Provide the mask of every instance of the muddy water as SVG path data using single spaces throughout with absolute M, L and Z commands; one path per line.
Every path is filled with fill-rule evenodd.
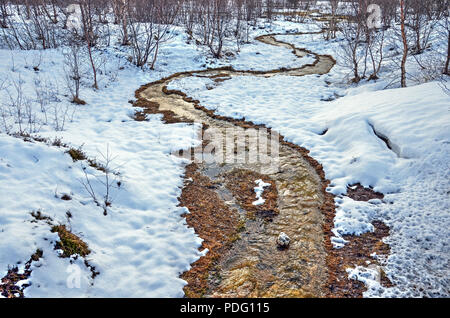
M 275 169 L 256 163 L 199 164 L 201 172 L 210 177 L 218 186 L 218 193 L 228 205 L 241 211 L 241 217 L 246 227 L 229 252 L 221 258 L 219 265 L 209 279 L 210 288 L 205 296 L 218 297 L 319 297 L 324 296 L 323 288 L 327 282 L 326 261 L 326 254 L 322 227 L 324 220 L 319 208 L 324 199 L 320 179 L 316 172 L 297 150 L 281 143 Z M 213 118 L 203 111 L 195 108 L 193 103 L 186 101 L 182 96 L 175 94 L 166 95 L 163 90 L 171 81 L 192 76 L 231 78 L 235 76 L 274 76 L 278 74 L 297 76 L 329 73 L 335 62 L 332 57 L 319 55 L 303 49 L 296 48 L 288 43 L 277 41 L 274 34 L 257 38 L 263 43 L 290 48 L 297 57 L 301 58 L 308 54 L 314 54 L 317 62 L 299 68 L 261 72 L 255 72 L 232 70 L 210 70 L 180 74 L 165 81 L 152 84 L 142 93 L 142 97 L 159 104 L 159 111 L 168 110 L 183 118 L 203 123 L 224 133 L 226 129 L 236 127 L 232 122 Z M 260 218 L 249 218 L 224 185 L 227 173 L 235 169 L 244 169 L 258 172 L 275 181 L 278 192 L 278 204 L 279 214 L 270 221 Z M 285 233 L 291 238 L 290 248 L 283 250 L 277 248 L 276 240 L 281 231 Z M 246 151 L 253 150 L 246 146 Z

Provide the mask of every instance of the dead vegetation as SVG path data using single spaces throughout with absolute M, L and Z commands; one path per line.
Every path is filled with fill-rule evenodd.
M 72 233 L 67 229 L 65 225 L 58 225 L 52 227 L 51 232 L 58 234 L 60 241 L 56 243 L 55 248 L 63 251 L 62 257 L 69 257 L 73 255 L 79 255 L 83 257 L 88 256 L 91 252 L 86 243 L 81 240 L 78 236 Z
M 81 105 L 86 105 L 86 102 L 83 100 L 77 97 L 74 97 L 71 102 L 74 104 Z
M 69 225 L 69 230 L 66 225 L 62 224 L 55 225 L 55 221 L 50 217 L 45 215 L 39 210 L 30 213 L 33 218 L 32 223 L 36 223 L 42 221 L 51 227 L 51 233 L 58 233 L 59 240 L 55 244 L 54 249 L 63 251 L 60 257 L 65 258 L 74 258 L 83 257 L 85 266 L 91 271 L 91 278 L 93 279 L 100 274 L 94 266 L 93 267 L 85 257 L 92 253 L 87 244 L 77 235 L 71 232 Z M 70 225 L 70 220 L 73 216 L 70 211 L 66 211 L 66 217 Z M 35 255 L 32 260 L 37 261 Z
M 193 264 L 190 270 L 180 276 L 189 283 L 183 288 L 187 297 L 201 297 L 208 293 L 209 284 L 208 280 L 211 270 L 216 266 L 221 255 L 230 248 L 233 242 L 238 235 L 239 230 L 242 230 L 242 223 L 239 222 L 239 216 L 237 211 L 229 208 L 219 197 L 217 193 L 213 190 L 215 186 L 210 179 L 200 174 L 197 170 L 197 165 L 191 163 L 186 169 L 185 179 L 186 184 L 179 199 L 180 205 L 189 209 L 190 213 L 183 216 L 186 220 L 188 226 L 193 227 L 198 235 L 204 240 L 202 244 L 201 250 L 208 248 L 208 253 Z
M 367 260 L 368 254 L 364 257 L 354 252 L 358 248 L 352 248 L 352 253 L 345 250 L 335 250 L 330 240 L 334 235 L 332 231 L 334 227 L 335 208 L 334 195 L 326 191 L 331 182 L 326 178 L 323 166 L 310 156 L 307 149 L 287 141 L 280 134 L 280 142 L 284 145 L 296 150 L 311 166 L 315 170 L 321 181 L 321 190 L 324 199 L 321 204 L 320 209 L 325 219 L 323 227 L 324 243 L 327 254 L 328 283 L 323 287 L 325 295 L 329 297 L 361 297 L 366 288 L 363 284 L 357 281 L 348 279 L 346 268 L 351 268 L 360 263 L 361 259 Z M 167 82 L 182 75 L 195 75 L 195 71 L 175 74 L 167 78 L 142 86 L 135 94 L 137 99 L 146 100 L 140 94 L 151 86 L 165 84 L 162 89 L 165 94 L 170 95 L 174 94 L 182 97 L 184 101 L 192 103 L 195 109 L 200 110 L 213 119 L 230 122 L 237 126 L 245 129 L 250 128 L 266 128 L 270 132 L 271 128 L 242 119 L 236 119 L 216 114 L 214 110 L 207 109 L 183 92 L 167 89 Z M 193 265 L 193 269 L 183 274 L 182 278 L 189 282 L 185 289 L 187 297 L 199 297 L 205 294 L 208 288 L 207 280 L 208 276 L 208 268 L 213 273 L 213 265 L 216 260 L 217 254 L 208 254 Z M 238 172 L 235 176 L 235 183 L 229 185 L 233 194 L 244 207 L 255 209 L 252 203 L 255 197 L 253 189 L 253 184 L 245 181 L 246 177 Z M 377 249 L 387 254 L 390 250 L 384 246 L 380 247 L 378 242 L 386 235 L 386 231 L 382 231 L 382 235 L 377 232 L 373 237 L 368 234 L 359 238 L 357 245 L 366 245 L 368 250 Z M 275 207 L 276 197 L 274 193 L 267 193 L 264 197 L 268 206 L 262 207 L 261 211 L 277 211 L 270 207 Z M 200 218 L 187 223 L 195 228 L 201 238 L 208 236 L 200 228 L 204 226 Z M 205 188 L 196 188 L 190 187 L 188 192 L 193 202 L 200 193 L 204 196 Z M 251 183 L 262 177 L 254 175 Z M 229 67 L 215 70 L 221 70 L 230 71 Z M 221 220 L 217 218 L 216 223 L 221 224 Z M 263 177 L 264 182 L 271 182 Z M 188 191 L 188 184 L 183 192 Z M 191 208 L 184 204 L 182 205 L 188 207 L 191 212 Z M 269 214 L 269 219 L 274 216 Z M 229 238 L 235 237 L 234 233 Z M 277 189 L 274 185 L 271 189 Z M 232 175 L 228 176 L 231 181 Z M 238 181 L 242 182 L 240 187 Z M 156 113 L 160 112 L 155 108 Z M 242 225 L 237 227 L 242 229 Z
M 61 197 L 61 200 L 65 201 L 69 201 L 73 199 L 72 198 L 71 196 L 67 194 L 63 194 Z
M 234 170 L 224 176 L 226 186 L 237 200 L 239 204 L 247 213 L 247 217 L 252 218 L 257 217 L 261 217 L 267 220 L 270 220 L 280 213 L 277 207 L 278 195 L 277 188 L 275 182 L 269 178 L 269 177 L 250 170 Z M 254 189 L 256 186 L 255 181 L 261 179 L 266 183 L 270 183 L 271 186 L 266 188 L 262 196 L 265 201 L 264 205 L 253 205 L 253 202 L 256 201 L 256 195 Z
M 35 219 L 30 222 L 35 223 L 36 223 L 39 221 L 43 221 L 48 224 L 51 225 L 52 225 L 53 220 L 51 217 L 44 215 L 41 211 L 37 210 L 38 211 L 33 211 L 29 214 Z
M 348 186 L 347 191 L 347 196 L 352 199 L 356 201 L 368 201 L 373 199 L 377 199 L 381 200 L 385 197 L 382 193 L 376 192 L 371 188 L 366 188 L 361 185 L 360 183 Z
M 75 148 L 71 147 L 65 152 L 72 158 L 73 162 L 83 161 L 87 161 L 88 165 L 93 168 L 104 173 L 108 172 L 107 171 L 107 166 L 106 168 L 104 164 L 99 162 L 95 159 L 89 158 L 85 152 L 82 149 L 83 146 L 78 147 L 80 148 Z
M 329 260 L 328 264 L 329 268 L 330 283 L 327 297 L 340 298 L 361 298 L 364 292 L 368 288 L 360 281 L 349 279 L 346 269 L 352 269 L 358 266 L 366 267 L 370 264 L 377 266 L 382 266 L 379 262 L 371 256 L 374 252 L 379 257 L 387 257 L 390 252 L 389 245 L 385 244 L 382 240 L 389 235 L 389 229 L 384 223 L 374 220 L 373 225 L 375 229 L 374 232 L 365 233 L 360 236 L 347 235 L 343 238 L 349 242 L 343 248 L 339 249 L 334 249 L 330 251 Z M 392 284 L 380 267 L 380 282 L 383 287 L 392 287 Z
M 30 285 L 25 283 L 20 286 L 16 285 L 21 281 L 27 280 L 30 276 L 32 271 L 31 268 L 32 262 L 36 262 L 43 257 L 43 250 L 37 249 L 36 251 L 25 264 L 24 271 L 20 273 L 18 267 L 16 266 L 9 268 L 7 274 L 1 279 L 0 286 L 0 293 L 3 297 L 10 298 L 24 298 L 24 290 Z

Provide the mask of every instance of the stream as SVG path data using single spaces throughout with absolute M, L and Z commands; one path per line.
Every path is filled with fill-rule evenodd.
M 199 164 L 199 172 L 211 179 L 217 186 L 216 191 L 226 204 L 239 211 L 240 218 L 246 225 L 239 238 L 234 242 L 228 252 L 222 255 L 216 266 L 214 278 L 209 278 L 209 287 L 203 296 L 208 297 L 325 297 L 324 287 L 328 280 L 324 227 L 326 219 L 321 208 L 326 200 L 323 177 L 299 149 L 283 141 L 280 145 L 278 158 L 273 158 L 276 162 L 276 169 L 271 169 L 259 162 L 253 163 L 246 162 L 206 163 Z M 161 112 L 168 111 L 185 121 L 201 123 L 225 134 L 227 129 L 238 127 L 235 120 L 218 116 L 213 116 L 196 102 L 179 92 L 170 91 L 166 88 L 172 81 L 184 78 L 197 76 L 218 79 L 217 83 L 238 76 L 259 76 L 268 77 L 280 75 L 301 76 L 316 74 L 322 75 L 328 73 L 335 64 L 335 60 L 330 56 L 316 54 L 306 49 L 297 48 L 291 44 L 276 40 L 277 33 L 258 37 L 257 40 L 266 44 L 288 48 L 300 59 L 308 55 L 315 55 L 315 62 L 298 68 L 263 71 L 248 71 L 225 68 L 179 73 L 154 83 L 149 84 L 139 92 L 140 97 L 158 105 Z M 278 194 L 277 201 L 277 214 L 270 219 L 250 216 L 226 185 L 227 176 L 236 171 L 249 171 L 256 172 L 264 178 L 264 182 L 271 180 L 276 186 Z M 278 249 L 276 242 L 278 236 L 282 231 L 292 239 L 288 249 Z M 244 150 L 248 152 L 252 151 L 248 143 Z M 309 33 L 295 33 L 300 35 Z

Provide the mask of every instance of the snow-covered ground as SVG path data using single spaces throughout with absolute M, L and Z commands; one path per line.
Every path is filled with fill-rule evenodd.
M 25 295 L 31 297 L 180 297 L 184 295 L 182 288 L 185 282 L 178 277 L 200 256 L 197 249 L 202 242 L 179 215 L 188 212 L 177 206 L 182 184 L 185 162 L 170 155 L 173 151 L 193 145 L 196 141 L 196 127 L 183 124 L 164 125 L 158 115 L 151 115 L 146 122 L 137 122 L 132 119 L 135 109 L 127 102 L 134 98 L 134 91 L 141 85 L 179 71 L 201 68 L 205 61 L 194 48 L 185 44 L 185 37 L 181 35 L 162 49 L 157 71 L 144 72 L 130 65 L 112 52 L 104 52 L 110 69 L 118 73 L 116 81 L 109 81 L 106 75 L 101 77 L 101 88 L 97 91 L 92 90 L 87 83 L 80 93 L 88 105 L 78 106 L 70 104 L 65 88 L 62 53 L 57 50 L 44 50 L 38 72 L 33 71 L 32 62 L 41 53 L 34 51 L 16 51 L 0 50 L 1 77 L 8 80 L 9 85 L 0 92 L 0 100 L 5 104 L 18 95 L 14 84 L 21 83 L 23 95 L 30 104 L 36 117 L 35 134 L 52 140 L 56 137 L 76 148 L 81 147 L 87 155 L 101 162 L 108 149 L 115 159 L 112 164 L 121 174 L 121 187 L 112 191 L 113 202 L 105 217 L 103 210 L 95 204 L 80 181 L 85 178 L 82 166 L 87 166 L 87 162 L 73 162 L 64 148 L 51 147 L 41 143 L 29 143 L 5 134 L 0 134 L 0 278 L 5 275 L 9 267 L 21 262 L 22 266 L 38 248 L 43 250 L 44 259 L 32 265 L 31 286 L 25 289 Z M 33 219 L 30 213 L 37 210 L 52 218 L 54 223 L 67 225 L 88 244 L 92 252 L 86 259 L 100 272 L 92 286 L 89 271 L 80 259 L 76 262 L 81 270 L 81 288 L 69 289 L 66 283 L 70 273 L 70 260 L 59 257 L 53 246 L 58 237 L 45 222 L 31 223 Z M 46 106 L 46 112 L 41 112 L 34 86 L 37 78 L 54 88 L 55 94 Z M 101 184 L 104 175 L 88 166 L 88 171 L 101 179 L 91 178 L 91 182 L 98 197 L 102 197 L 107 189 Z M 55 131 L 55 110 L 64 110 L 69 109 L 63 131 Z M 11 133 L 18 130 L 13 118 L 7 117 Z M 69 194 L 73 200 L 63 202 L 60 198 L 64 194 Z M 72 216 L 69 221 L 65 215 L 68 210 Z M 192 55 L 188 60 L 186 54 Z
M 383 220 L 392 230 L 392 235 L 386 240 L 391 246 L 391 255 L 385 265 L 385 271 L 394 284 L 394 288 L 386 289 L 373 282 L 365 296 L 449 296 L 450 252 L 448 238 L 450 234 L 449 170 L 450 140 L 450 100 L 437 81 L 403 89 L 380 90 L 386 86 L 386 81 L 374 82 L 345 90 L 338 80 L 344 77 L 345 69 L 338 64 L 331 73 L 320 77 L 314 75 L 296 78 L 281 75 L 269 78 L 245 76 L 233 78 L 207 91 L 208 79 L 195 78 L 183 79 L 172 83 L 169 88 L 182 90 L 208 108 L 213 109 L 220 115 L 242 118 L 274 128 L 290 141 L 311 150 L 311 155 L 324 165 L 326 175 L 332 182 L 329 191 L 337 195 L 344 194 L 348 185 L 360 182 L 365 186 L 373 186 L 375 190 L 386 193 L 385 202 L 374 201 L 366 203 L 338 197 L 334 242 L 337 249 L 346 243 L 341 236 L 345 234 L 360 234 L 373 230 L 372 220 Z M 303 36 L 285 35 L 277 38 L 322 54 L 331 54 L 336 48 L 319 39 L 320 35 L 307 35 Z M 391 149 L 377 136 L 389 138 Z M 345 97 L 330 102 L 325 101 L 345 94 Z
M 233 52 L 237 50 L 239 51 L 234 53 L 229 58 L 226 53 L 224 57 L 220 60 L 212 59 L 207 59 L 210 67 L 231 66 L 236 70 L 247 70 L 266 71 L 283 68 L 297 68 L 307 64 L 311 64 L 315 61 L 314 57 L 309 55 L 300 60 L 293 54 L 291 49 L 276 46 L 268 45 L 254 39 L 260 35 L 304 32 L 317 32 L 322 29 L 317 24 L 303 24 L 280 20 L 269 23 L 263 21 L 259 21 L 258 27 L 252 27 L 250 32 L 249 43 L 241 44 L 238 49 L 234 41 L 225 41 L 224 52 Z M 205 55 L 210 54 L 206 48 L 202 48 Z
M 34 116 L 31 124 L 23 123 L 23 131 L 52 139 L 57 138 L 101 161 L 108 148 L 115 158 L 113 164 L 120 172 L 121 186 L 112 193 L 113 201 L 106 217 L 82 186 L 84 162 L 74 162 L 64 149 L 36 142 L 30 143 L 6 134 L 4 130 L 18 131 L 17 116 L 1 116 L 0 153 L 0 278 L 5 275 L 9 267 L 19 263 L 20 268 L 39 247 L 44 253 L 41 261 L 33 263 L 33 271 L 24 295 L 34 297 L 101 297 L 182 297 L 185 282 L 178 277 L 198 258 L 201 241 L 179 215 L 188 212 L 177 206 L 185 162 L 171 155 L 172 151 L 196 144 L 196 127 L 183 124 L 164 125 L 159 115 L 151 115 L 145 123 L 132 120 L 135 109 L 127 102 L 134 98 L 134 91 L 141 85 L 181 71 L 228 65 L 241 69 L 263 70 L 299 66 L 298 61 L 289 50 L 255 42 L 243 46 L 235 59 L 216 61 L 205 59 L 202 49 L 186 43 L 187 37 L 179 29 L 175 38 L 162 47 L 155 71 L 143 71 L 129 64 L 118 46 L 96 53 L 104 62 L 99 75 L 101 88 L 96 92 L 88 86 L 92 85 L 87 67 L 80 96 L 88 104 L 83 106 L 72 105 L 66 89 L 63 50 L 23 51 L 0 50 L 0 101 L 6 105 L 23 98 Z M 345 193 L 347 185 L 358 182 L 386 193 L 385 203 L 363 203 L 337 198 L 336 247 L 343 243 L 341 236 L 347 233 L 359 234 L 372 230 L 371 221 L 380 218 L 393 229 L 388 241 L 392 252 L 384 270 L 397 287 L 386 290 L 374 283 L 365 296 L 448 296 L 450 219 L 449 212 L 449 155 L 450 135 L 449 98 L 435 82 L 408 88 L 379 91 L 388 83 L 381 81 L 347 89 L 341 81 L 346 69 L 337 64 L 330 74 L 322 76 L 289 77 L 280 75 L 269 78 L 247 76 L 233 78 L 207 91 L 208 79 L 191 78 L 173 83 L 171 88 L 182 89 L 208 107 L 224 115 L 251 120 L 274 128 L 291 141 L 311 150 L 311 155 L 323 164 L 335 194 Z M 81 269 L 81 288 L 68 288 L 66 281 L 71 271 L 71 260 L 59 257 L 53 246 L 58 237 L 45 222 L 32 223 L 31 212 L 39 210 L 58 224 L 64 224 L 87 243 L 93 252 L 85 258 L 101 273 L 92 281 L 89 270 L 80 259 L 72 261 Z M 320 35 L 286 35 L 277 38 L 322 54 L 334 54 L 339 42 L 325 43 Z M 271 33 L 317 31 L 317 25 L 278 21 L 263 29 L 253 29 L 251 37 Z M 100 177 L 92 179 L 94 189 L 100 198 L 105 192 L 100 172 L 88 167 L 87 171 Z M 392 151 L 375 134 L 374 130 L 391 141 Z M 35 94 L 43 86 L 52 94 L 44 97 Z M 59 198 L 68 193 L 73 199 L 65 202 Z M 325 102 L 337 96 L 346 96 L 331 102 Z M 46 102 L 43 110 L 39 100 Z

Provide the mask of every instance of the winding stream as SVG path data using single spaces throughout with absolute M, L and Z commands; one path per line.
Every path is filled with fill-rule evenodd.
M 288 143 L 281 143 L 276 171 L 268 169 L 258 163 L 199 164 L 200 172 L 206 175 L 219 186 L 217 191 L 228 205 L 233 208 L 240 207 L 225 186 L 225 179 L 227 174 L 237 169 L 255 171 L 274 181 L 278 191 L 278 199 L 277 206 L 280 213 L 269 222 L 262 218 L 249 218 L 241 208 L 241 217 L 246 227 L 227 254 L 222 256 L 217 267 L 219 272 L 216 278 L 210 280 L 210 287 L 204 296 L 211 297 L 325 297 L 324 285 L 328 282 L 324 228 L 325 218 L 321 208 L 325 200 L 323 176 L 318 175 L 317 170 L 299 149 Z M 180 118 L 202 123 L 225 133 L 225 129 L 237 127 L 236 122 L 228 118 L 213 116 L 194 101 L 179 92 L 168 91 L 167 87 L 171 81 L 194 76 L 208 77 L 214 79 L 220 78 L 224 80 L 237 76 L 262 76 L 267 77 L 279 75 L 302 76 L 314 74 L 322 75 L 328 73 L 336 63 L 331 56 L 316 54 L 305 49 L 297 48 L 291 44 L 276 40 L 276 34 L 259 36 L 257 40 L 266 44 L 288 48 L 300 59 L 309 54 L 315 55 L 315 62 L 298 68 L 264 71 L 246 71 L 229 68 L 212 69 L 175 74 L 170 77 L 148 85 L 140 93 L 140 97 L 159 105 L 159 111 L 170 111 Z M 276 240 L 281 231 L 285 233 L 291 238 L 290 248 L 283 250 L 277 248 Z M 309 33 L 296 33 L 300 35 Z

